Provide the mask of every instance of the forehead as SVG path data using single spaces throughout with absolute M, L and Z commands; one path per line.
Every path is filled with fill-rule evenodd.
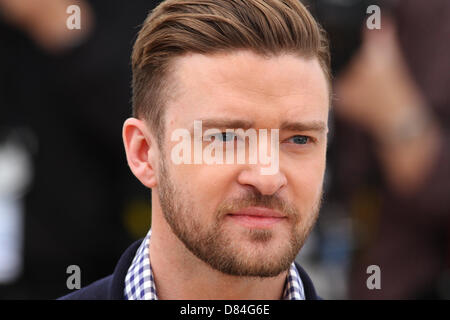
M 210 116 L 220 116 L 253 121 L 264 120 L 272 120 L 272 124 L 276 127 L 276 121 L 282 121 L 294 117 L 302 117 L 298 120 L 326 120 L 328 115 L 329 94 L 327 82 L 324 74 L 317 59 L 313 58 L 308 59 L 289 54 L 266 57 L 247 51 L 237 51 L 232 53 L 208 55 L 196 54 L 188 54 L 179 58 L 174 61 L 172 79 L 175 83 L 176 93 L 168 102 L 166 113 L 166 119 L 172 124 L 200 119 Z

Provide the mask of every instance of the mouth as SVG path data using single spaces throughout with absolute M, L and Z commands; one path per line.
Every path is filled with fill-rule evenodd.
M 287 216 L 278 211 L 263 207 L 249 207 L 228 214 L 227 217 L 236 223 L 249 228 L 267 229 L 284 220 L 287 219 Z

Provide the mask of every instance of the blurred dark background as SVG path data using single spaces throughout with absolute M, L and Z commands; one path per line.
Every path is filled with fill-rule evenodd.
M 0 299 L 53 299 L 69 292 L 66 285 L 67 267 L 74 264 L 80 267 L 83 286 L 111 273 L 122 252 L 132 241 L 145 235 L 150 224 L 150 194 L 129 171 L 122 145 L 121 132 L 123 121 L 131 115 L 131 77 L 130 56 L 135 37 L 147 14 L 159 1 L 136 0 L 40 1 L 38 6 L 32 1 L 0 0 Z M 325 201 L 318 224 L 298 258 L 311 275 L 322 297 L 334 299 L 450 299 L 450 202 L 448 198 L 450 186 L 449 122 L 450 2 L 443 0 L 420 1 L 310 0 L 305 2 L 330 36 L 336 101 L 330 119 L 330 140 L 325 188 Z M 367 6 L 380 5 L 382 31 L 386 21 L 395 26 L 395 40 L 374 39 L 366 34 Z M 81 30 L 68 30 L 65 24 L 69 15 L 65 9 L 72 4 L 79 5 L 82 13 Z M 368 290 L 366 267 L 374 264 L 381 267 L 381 290 Z M 367 119 L 392 119 L 397 112 L 401 129 L 397 139 L 384 139 L 398 133 Z M 365 114 L 360 110 L 373 110 L 377 103 L 382 107 L 378 113 Z

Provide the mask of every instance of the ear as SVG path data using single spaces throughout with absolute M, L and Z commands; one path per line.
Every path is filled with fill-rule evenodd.
M 124 122 L 122 134 L 127 158 L 128 165 L 133 173 L 143 185 L 149 188 L 156 187 L 157 183 L 155 168 L 157 157 L 157 146 L 156 141 L 150 133 L 147 126 L 144 121 L 134 118 L 129 118 Z

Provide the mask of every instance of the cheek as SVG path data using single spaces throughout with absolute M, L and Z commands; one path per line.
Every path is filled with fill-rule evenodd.
M 289 171 L 290 174 L 287 176 L 289 189 L 292 197 L 299 207 L 300 208 L 307 209 L 314 205 L 320 196 L 322 189 L 325 166 L 325 161 L 310 161 L 304 163 L 300 166 L 298 166 L 294 169 Z
M 226 197 L 228 187 L 232 183 L 234 175 L 234 170 L 231 166 L 223 165 L 188 164 L 182 164 L 180 165 L 174 165 L 172 170 L 176 179 L 171 183 L 177 183 L 179 188 L 190 198 L 186 199 L 193 205 L 198 214 L 212 216 L 218 206 Z

